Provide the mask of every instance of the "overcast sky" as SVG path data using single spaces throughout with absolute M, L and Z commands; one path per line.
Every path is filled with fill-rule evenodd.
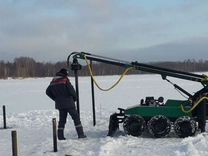
M 208 59 L 208 0 L 0 0 L 0 60 L 12 60 L 16 57 L 23 56 L 33 57 L 36 61 L 50 61 L 50 62 L 66 60 L 67 56 L 73 51 L 84 51 L 92 53 L 116 58 L 146 61 L 156 61 L 161 60 L 165 61 L 174 60 L 195 59 Z

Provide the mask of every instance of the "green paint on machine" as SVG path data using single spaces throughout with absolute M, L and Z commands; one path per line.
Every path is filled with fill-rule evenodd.
M 171 120 L 173 121 L 177 119 L 178 117 L 185 116 L 192 116 L 192 114 L 190 113 L 186 113 L 181 110 L 181 105 L 182 103 L 184 107 L 185 106 L 186 109 L 190 109 L 191 107 L 191 103 L 190 105 L 189 101 L 175 100 L 167 100 L 167 102 L 163 105 L 142 105 L 136 106 L 129 108 L 125 109 L 124 114 L 127 116 L 134 115 L 138 115 L 142 116 L 145 120 L 149 120 L 152 117 L 158 115 L 163 115 L 167 117 Z

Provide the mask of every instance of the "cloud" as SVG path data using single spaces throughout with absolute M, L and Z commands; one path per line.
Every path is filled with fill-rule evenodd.
M 0 1 L 0 40 L 1 44 L 0 51 L 1 58 L 6 59 L 13 58 L 16 56 L 30 56 L 40 60 L 46 59 L 55 61 L 67 57 L 66 51 L 89 51 L 97 54 L 102 53 L 112 56 L 118 51 L 131 50 L 152 47 L 177 41 L 186 40 L 195 37 L 204 37 L 208 36 L 207 28 L 208 24 L 207 16 L 206 1 L 200 3 L 195 1 L 180 1 L 169 2 L 161 0 L 156 3 L 142 0 L 138 1 L 113 0 L 90 0 L 86 1 L 74 0 L 32 0 L 28 1 L 24 0 L 17 0 L 3 1 Z
M 175 42 L 171 42 L 153 46 L 145 48 L 136 49 L 132 50 L 132 49 L 124 51 L 120 51 L 119 54 L 120 58 L 126 59 L 130 61 L 134 61 L 147 62 L 167 61 L 183 61 L 188 59 L 195 60 L 200 60 L 200 59 L 204 60 L 208 60 L 208 51 L 207 49 L 208 37 L 206 38 L 194 38 L 187 40 L 182 40 Z M 125 58 L 125 53 L 126 53 L 130 54 L 126 57 Z

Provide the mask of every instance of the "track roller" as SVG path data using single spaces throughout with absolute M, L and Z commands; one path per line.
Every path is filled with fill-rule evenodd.
M 186 116 L 184 116 L 179 118 L 175 121 L 174 125 L 174 129 L 177 135 L 182 138 L 195 135 L 197 128 L 197 126 L 196 121 L 191 118 L 192 117 Z
M 159 138 L 168 135 L 171 129 L 171 124 L 170 120 L 166 117 L 162 115 L 158 115 L 153 117 L 148 121 L 148 125 L 147 123 L 149 133 L 155 137 Z
M 146 124 L 144 119 L 142 119 L 144 118 L 138 115 L 134 115 L 126 117 L 123 124 L 124 132 L 129 135 L 136 136 L 140 136 L 143 132 L 145 128 Z

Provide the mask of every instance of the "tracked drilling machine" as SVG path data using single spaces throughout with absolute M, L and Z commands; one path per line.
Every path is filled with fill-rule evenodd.
M 186 137 L 195 135 L 196 131 L 205 132 L 206 120 L 208 113 L 208 77 L 202 73 L 202 75 L 169 69 L 159 67 L 147 64 L 140 63 L 136 61 L 132 62 L 125 61 L 91 54 L 83 52 L 73 52 L 67 57 L 67 62 L 70 67 L 70 69 L 74 71 L 76 87 L 77 95 L 79 98 L 78 70 L 82 70 L 78 60 L 80 59 L 85 60 L 89 69 L 91 76 L 92 99 L 93 113 L 93 120 L 94 126 L 96 123 L 95 111 L 94 88 L 94 84 L 96 84 L 93 74 L 91 66 L 93 61 L 109 64 L 122 67 L 127 70 L 121 75 L 123 76 L 130 70 L 137 70 L 144 71 L 149 73 L 160 74 L 163 80 L 165 80 L 175 87 L 174 88 L 188 96 L 188 100 L 175 100 L 169 99 L 165 102 L 163 97 L 156 98 L 152 97 L 147 97 L 141 100 L 139 105 L 124 109 L 122 108 L 118 108 L 119 112 L 115 113 L 110 116 L 109 125 L 108 136 L 113 136 L 119 128 L 119 124 L 123 124 L 123 129 L 126 134 L 136 136 L 140 136 L 145 131 L 149 132 L 153 137 L 163 137 L 169 134 L 172 128 L 179 137 Z M 178 85 L 170 81 L 167 77 L 173 77 L 175 78 L 187 80 L 191 82 L 197 82 L 202 84 L 202 88 L 198 91 L 193 94 L 191 94 L 187 91 Z M 79 113 L 79 99 L 76 105 Z M 73 59 L 71 65 L 70 62 L 70 58 Z

